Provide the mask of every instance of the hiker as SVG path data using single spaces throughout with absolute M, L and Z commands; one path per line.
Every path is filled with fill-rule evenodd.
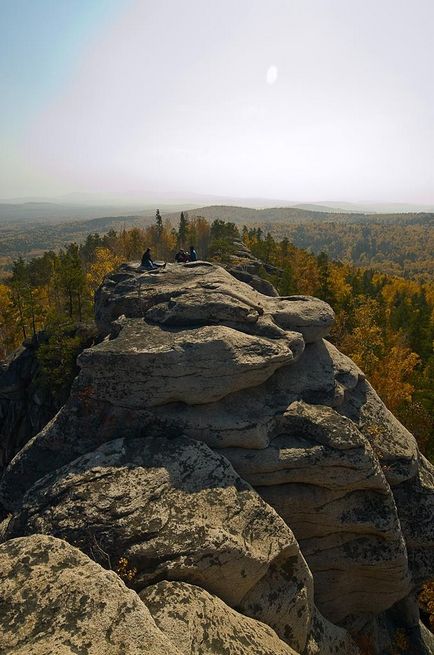
M 151 252 L 150 248 L 147 248 L 142 257 L 141 263 L 141 267 L 146 269 L 147 270 L 153 270 L 166 267 L 166 263 L 159 265 L 153 262 L 152 258 L 151 257 Z
M 180 249 L 175 255 L 175 261 L 178 263 L 184 263 L 188 261 L 188 256 L 186 252 L 182 249 Z
M 193 262 L 198 260 L 198 256 L 196 251 L 193 245 L 191 245 L 189 251 L 189 261 Z

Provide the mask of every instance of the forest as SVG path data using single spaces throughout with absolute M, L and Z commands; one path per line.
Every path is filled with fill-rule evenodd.
M 434 277 L 434 213 L 383 214 L 328 213 L 290 208 L 276 208 L 257 210 L 238 207 L 210 207 L 189 211 L 189 215 L 202 215 L 209 220 L 221 219 L 254 228 L 259 228 L 265 233 L 269 232 L 277 241 L 287 238 L 297 247 L 310 250 L 317 255 L 324 252 L 333 259 L 349 262 L 359 267 L 367 267 L 408 278 L 425 279 Z
M 240 229 L 244 225 L 270 233 L 278 241 L 286 237 L 297 247 L 310 250 L 317 255 L 324 251 L 329 257 L 361 267 L 373 268 L 384 272 L 422 281 L 434 277 L 434 213 L 374 214 L 323 212 L 294 208 L 276 208 L 258 209 L 230 206 L 209 206 L 187 211 L 191 221 L 198 217 L 206 218 L 209 223 L 218 220 L 235 223 Z M 13 260 L 21 256 L 25 258 L 40 256 L 47 250 L 57 250 L 69 243 L 83 243 L 89 234 L 152 224 L 154 216 L 147 209 L 136 215 L 110 215 L 83 221 L 72 221 L 54 224 L 39 222 L 28 223 L 0 220 L 0 280 L 12 269 Z M 165 214 L 174 225 L 179 221 L 179 211 Z
M 4 359 L 24 341 L 30 341 L 43 331 L 46 338 L 37 353 L 51 386 L 61 388 L 70 383 L 76 373 L 75 359 L 82 346 L 76 325 L 93 323 L 93 295 L 105 275 L 125 261 L 138 260 L 147 246 L 151 247 L 154 259 L 172 261 L 177 248 L 194 244 L 200 257 L 227 265 L 237 263 L 236 240 L 242 239 L 251 252 L 267 266 L 260 266 L 259 273 L 275 285 L 281 295 L 302 294 L 317 296 L 330 303 L 336 312 L 336 321 L 330 340 L 361 367 L 386 404 L 416 437 L 422 451 L 432 459 L 434 455 L 433 415 L 434 411 L 434 282 L 426 276 L 422 278 L 409 278 L 368 267 L 358 267 L 322 252 L 315 254 L 297 246 L 286 236 L 279 238 L 259 227 L 241 226 L 217 218 L 210 222 L 204 217 L 181 214 L 176 221 L 163 220 L 158 210 L 152 225 L 90 234 L 82 244 L 72 243 L 57 251 L 51 250 L 27 260 L 20 257 L 13 262 L 11 273 L 0 285 L 0 358 Z

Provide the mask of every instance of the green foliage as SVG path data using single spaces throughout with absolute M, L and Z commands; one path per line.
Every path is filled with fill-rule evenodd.
M 177 237 L 178 246 L 184 248 L 185 248 L 187 244 L 188 232 L 189 225 L 188 218 L 184 214 L 184 212 L 181 212 Z
M 231 256 L 236 249 L 233 243 L 234 239 L 239 239 L 240 237 L 239 231 L 235 224 L 216 219 L 211 225 L 210 232 L 210 240 L 208 250 L 210 257 L 225 263 L 229 262 Z
M 63 323 L 57 319 L 53 319 L 46 328 L 48 338 L 46 342 L 41 344 L 37 351 L 37 356 L 40 366 L 40 382 L 48 387 L 55 398 L 61 396 L 63 388 L 69 389 L 75 376 L 77 375 L 78 369 L 76 363 L 76 358 L 83 348 L 82 340 L 77 333 L 74 324 Z

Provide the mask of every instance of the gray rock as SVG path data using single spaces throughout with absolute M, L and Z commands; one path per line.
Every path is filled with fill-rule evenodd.
M 247 284 L 260 293 L 272 297 L 278 297 L 278 292 L 272 284 L 257 275 L 250 273 L 244 269 L 242 265 L 239 267 L 232 267 L 227 269 L 230 274 L 238 280 Z
M 281 297 L 270 300 L 269 305 L 274 320 L 278 326 L 286 330 L 298 331 L 302 333 L 306 343 L 317 341 L 321 338 L 327 336 L 334 321 L 334 313 L 330 306 L 323 301 L 310 296 L 299 296 L 293 296 Z
M 225 652 L 234 655 L 297 655 L 295 651 L 281 640 L 272 629 L 260 622 L 240 614 L 229 607 L 218 598 L 198 587 L 184 583 L 165 581 L 149 587 L 140 593 L 140 597 L 149 609 L 159 629 L 176 645 L 183 655 L 220 655 Z
M 292 296 L 285 298 L 268 297 L 239 281 L 221 267 L 205 262 L 193 262 L 185 264 L 168 264 L 166 268 L 144 273 L 131 266 L 126 266 L 119 272 L 107 277 L 96 295 L 96 319 L 101 332 L 110 333 L 113 321 L 123 315 L 129 318 L 146 317 L 150 309 L 149 320 L 158 320 L 159 316 L 172 325 L 194 325 L 198 323 L 215 324 L 226 324 L 232 320 L 231 315 L 235 314 L 239 323 L 246 305 L 254 311 L 247 313 L 249 324 L 254 320 L 254 313 L 269 315 L 276 326 L 291 331 L 300 332 L 306 342 L 316 341 L 328 333 L 334 320 L 334 314 L 329 305 L 317 299 L 304 296 Z M 160 311 L 154 308 L 160 304 L 164 306 Z M 240 306 L 234 310 L 234 301 Z
M 0 623 L 0 651 L 6 655 L 68 655 L 72 653 L 85 653 L 89 655 L 141 655 L 146 652 L 152 655 L 180 655 L 180 651 L 158 629 L 145 605 L 134 592 L 126 588 L 118 576 L 113 572 L 106 571 L 79 551 L 63 541 L 42 535 L 34 535 L 30 537 L 11 540 L 0 546 L 0 592 L 1 600 Z
M 408 594 L 410 587 L 406 547 L 402 536 L 393 495 L 368 441 L 351 422 L 330 408 L 294 403 L 285 414 L 281 423 L 281 433 L 263 450 L 232 448 L 220 450 L 244 479 L 248 480 L 294 531 L 315 580 L 315 594 L 318 607 L 330 621 L 342 623 L 348 615 L 380 613 Z
M 71 540 L 107 566 L 112 563 L 137 590 L 165 581 L 195 584 L 244 615 L 264 622 L 283 640 L 304 655 L 351 653 L 354 648 L 347 632 L 324 619 L 314 605 L 314 596 L 322 613 L 357 634 L 385 634 L 376 644 L 376 655 L 387 645 L 388 625 L 399 625 L 405 614 L 404 601 L 422 580 L 433 576 L 433 483 L 431 466 L 420 457 L 415 440 L 387 410 L 356 365 L 320 337 L 326 334 L 334 317 L 329 306 L 314 298 L 265 296 L 211 263 L 197 262 L 144 273 L 129 265 L 107 277 L 97 295 L 97 319 L 109 339 L 80 356 L 81 370 L 65 408 L 12 460 L 2 479 L 2 497 L 6 507 L 16 514 L 0 527 L 4 538 L 37 530 L 50 532 Z M 421 643 L 417 612 L 405 626 L 414 646 Z M 261 500 L 247 483 L 251 482 L 268 504 Z M 302 551 L 292 535 L 293 527 Z M 255 274 L 257 261 L 248 272 Z
M 217 325 L 199 327 L 193 330 L 174 328 L 163 330 L 158 326 L 145 323 L 142 319 L 123 319 L 122 327 L 116 339 L 104 341 L 100 344 L 83 352 L 78 359 L 82 372 L 78 382 L 89 389 L 90 396 L 117 405 L 140 409 L 176 402 L 184 402 L 192 405 L 214 402 L 233 392 L 259 385 L 271 376 L 277 369 L 296 360 L 305 348 L 301 334 L 289 332 L 279 340 L 249 335 L 229 327 Z
M 185 434 L 217 448 L 230 447 L 264 448 L 279 434 L 281 417 L 291 403 L 298 400 L 335 406 L 343 405 L 344 399 L 357 385 L 360 370 L 347 358 L 335 358 L 336 349 L 325 341 L 307 345 L 301 357 L 292 364 L 279 369 L 263 384 L 230 394 L 218 402 L 195 405 L 179 402 L 146 409 L 133 409 L 116 393 L 121 371 L 112 364 L 101 372 L 105 375 L 111 375 L 101 393 L 110 394 L 111 403 L 97 398 L 92 382 L 92 368 L 89 377 L 81 373 L 73 388 L 70 400 L 54 419 L 18 454 L 5 472 L 1 485 L 1 500 L 9 511 L 18 505 L 23 493 L 39 478 L 85 453 L 93 450 L 106 441 L 124 436 L 139 437 L 144 435 Z M 129 382 L 129 370 L 124 370 L 121 388 L 127 394 Z M 186 394 L 192 376 L 183 379 Z
M 185 581 L 200 586 L 245 614 L 267 623 L 292 647 L 302 650 L 311 636 L 311 627 L 314 615 L 312 578 L 293 535 L 282 519 L 236 474 L 228 462 L 205 445 L 179 437 L 175 439 L 118 440 L 110 442 L 41 480 L 28 493 L 21 509 L 10 521 L 5 532 L 5 539 L 39 532 L 67 540 L 104 565 L 119 570 L 123 561 L 128 562 L 129 582 L 137 591 L 161 580 Z M 333 639 L 350 643 L 346 632 L 332 627 Z

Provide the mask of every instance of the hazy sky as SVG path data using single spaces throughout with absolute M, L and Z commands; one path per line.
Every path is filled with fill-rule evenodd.
M 287 199 L 297 201 L 350 200 L 434 203 L 434 0 L 0 0 L 0 198 L 36 195 L 54 195 L 76 191 L 136 193 L 168 191 Z

